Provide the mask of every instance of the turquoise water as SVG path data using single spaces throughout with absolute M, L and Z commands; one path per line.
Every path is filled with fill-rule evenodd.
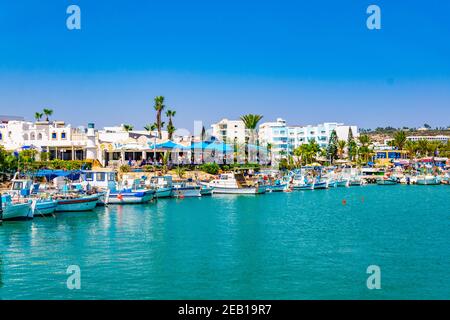
M 5 299 L 353 299 L 450 299 L 450 186 L 368 186 L 358 187 L 270 194 L 258 196 L 217 196 L 194 199 L 161 199 L 156 204 L 123 206 L 112 206 L 89 213 L 64 213 L 55 218 L 37 218 L 32 221 L 4 223 L 0 228 L 0 298 Z M 381 290 L 368 290 L 366 286 L 366 270 L 369 265 L 378 265 L 381 269 Z M 68 265 L 79 265 L 81 272 L 81 290 L 69 290 L 66 285 Z

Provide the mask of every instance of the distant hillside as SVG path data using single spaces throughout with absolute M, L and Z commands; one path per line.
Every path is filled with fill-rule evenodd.
M 387 139 L 393 138 L 395 132 L 399 131 L 401 129 L 391 128 L 387 128 L 379 129 L 381 128 L 374 130 L 363 130 L 363 132 L 367 134 L 371 137 L 372 141 L 377 141 L 375 142 L 383 143 Z M 406 132 L 407 136 L 430 136 L 443 135 L 450 136 L 450 129 L 430 129 L 425 131 L 414 129 L 402 129 Z

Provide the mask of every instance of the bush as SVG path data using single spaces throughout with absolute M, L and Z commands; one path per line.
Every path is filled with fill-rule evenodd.
M 121 165 L 119 169 L 121 171 L 119 172 L 126 173 L 131 171 L 131 167 L 128 165 Z
M 218 174 L 218 173 L 220 169 L 219 165 L 215 163 L 206 163 L 208 164 L 204 164 L 199 167 L 200 170 L 209 174 L 215 175 Z

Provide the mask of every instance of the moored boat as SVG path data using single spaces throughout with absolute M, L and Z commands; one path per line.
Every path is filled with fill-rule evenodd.
M 208 187 L 214 187 L 213 194 L 232 194 L 249 195 L 262 194 L 266 192 L 266 187 L 256 182 L 256 183 L 246 180 L 242 173 L 229 172 L 220 175 L 218 179 L 215 179 L 206 184 Z
M 99 199 L 99 194 L 89 195 L 77 195 L 70 194 L 66 195 L 57 195 L 55 198 L 57 202 L 56 212 L 72 212 L 85 211 L 89 211 L 93 210 L 96 206 Z
M 202 196 L 201 192 L 202 186 L 200 185 L 195 184 L 191 181 L 182 181 L 173 184 L 173 192 L 172 196 L 175 197 L 179 198 L 188 197 L 200 197 Z
M 2 219 L 6 221 L 9 220 L 27 220 L 33 218 L 33 212 L 31 208 L 31 203 L 30 201 L 15 203 L 12 200 L 11 195 L 6 194 L 1 196 L 1 205 L 3 210 Z
M 155 198 L 167 198 L 172 196 L 173 190 L 172 176 L 153 176 L 155 177 L 151 177 L 150 181 L 148 183 L 146 182 L 147 187 L 149 187 L 154 190 L 155 190 Z
M 376 180 L 377 185 L 394 185 L 398 184 L 398 179 L 394 177 L 381 177 Z
M 439 178 L 435 176 L 431 175 L 427 175 L 425 176 L 418 176 L 416 182 L 417 185 L 439 185 L 441 182 Z
M 51 199 L 34 199 L 32 200 L 33 204 L 32 206 L 33 210 L 33 215 L 36 216 L 41 216 L 50 215 L 54 213 L 55 213 L 58 203 L 57 201 L 50 198 Z

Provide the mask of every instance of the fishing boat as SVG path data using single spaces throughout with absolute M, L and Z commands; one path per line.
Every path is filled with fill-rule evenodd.
M 56 212 L 72 212 L 85 211 L 89 211 L 93 210 L 96 206 L 99 199 L 99 194 L 88 195 L 72 194 L 60 194 L 55 196 L 57 203 Z
M 51 215 L 56 212 L 56 210 L 58 203 L 57 201 L 52 199 L 53 198 L 49 198 L 47 199 L 44 198 L 40 199 L 33 199 L 32 201 L 32 205 L 33 215 L 36 216 L 42 216 Z
M 146 181 L 146 185 L 152 189 L 155 190 L 155 198 L 167 198 L 172 196 L 173 191 L 173 187 L 172 176 L 153 176 L 155 177 L 151 177 L 150 181 L 147 183 Z
M 361 186 L 365 184 L 365 181 L 360 177 L 362 176 L 354 176 L 349 179 L 349 186 Z
M 440 180 L 437 176 L 431 175 L 425 175 L 423 176 L 418 176 L 416 182 L 417 185 L 438 185 L 442 182 Z
M 266 192 L 266 187 L 256 182 L 251 181 L 247 181 L 242 173 L 234 172 L 228 172 L 220 175 L 218 179 L 215 179 L 206 184 L 208 186 L 214 188 L 213 193 L 216 194 L 232 194 L 249 195 L 262 194 Z
M 398 179 L 394 177 L 381 177 L 376 180 L 377 185 L 394 185 L 398 184 Z
M 33 212 L 31 208 L 31 201 L 19 202 L 16 203 L 12 201 L 12 198 L 10 194 L 5 194 L 1 196 L 1 204 L 3 212 L 2 219 L 6 221 L 7 220 L 27 220 L 33 218 Z
M 48 195 L 39 194 L 39 184 L 33 182 L 30 178 L 26 177 L 20 177 L 20 174 L 17 172 L 11 181 L 11 187 L 8 192 L 11 196 L 13 200 L 16 199 L 21 199 L 25 201 L 32 201 L 32 207 L 33 215 L 49 215 L 54 213 L 57 206 L 57 202 Z
M 350 179 L 346 179 L 342 178 L 338 180 L 337 181 L 337 187 L 349 187 L 350 181 Z
M 313 184 L 313 188 L 314 190 L 321 189 L 327 189 L 328 187 L 328 182 L 326 180 L 322 179 L 319 177 L 317 177 Z
M 190 197 L 200 197 L 202 196 L 201 191 L 203 186 L 195 184 L 192 180 L 185 180 L 173 184 L 173 192 L 172 196 L 175 197 L 179 198 Z
M 302 175 L 294 175 L 293 179 L 292 180 L 292 188 L 295 190 L 313 190 L 314 188 L 314 183 L 310 181 L 309 181 L 307 177 Z
M 214 188 L 212 187 L 207 186 L 205 185 L 201 185 L 201 187 L 200 192 L 202 196 L 209 196 L 213 194 L 213 192 Z
M 338 186 L 338 181 L 334 179 L 331 178 L 327 180 L 327 187 L 330 188 L 337 188 Z
M 283 183 L 279 180 L 276 180 L 274 183 L 267 186 L 267 191 L 272 192 L 282 192 L 288 189 L 288 184 L 287 183 Z
M 151 201 L 154 197 L 156 192 L 154 190 L 141 187 L 141 179 L 127 178 L 125 176 L 121 183 L 118 183 L 114 185 L 110 185 L 109 193 L 107 201 L 107 204 L 134 204 L 147 203 Z

